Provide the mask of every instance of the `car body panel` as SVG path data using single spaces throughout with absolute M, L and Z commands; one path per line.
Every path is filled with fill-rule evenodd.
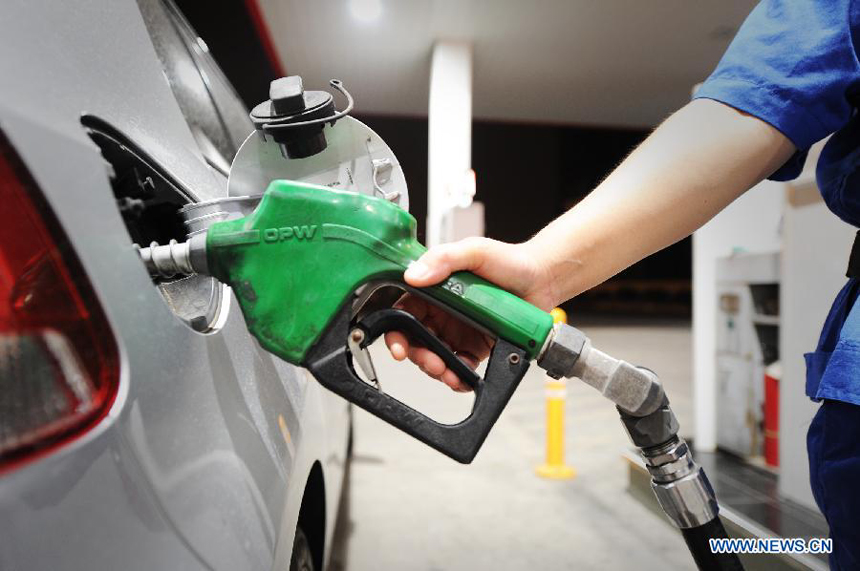
M 197 569 L 250 569 L 287 568 L 305 482 L 315 461 L 322 465 L 326 488 L 326 535 L 331 536 L 345 459 L 349 407 L 315 383 L 305 372 L 271 357 L 248 335 L 242 315 L 228 293 L 218 331 L 200 334 L 174 315 L 142 266 L 116 207 L 104 159 L 79 122 L 83 114 L 95 115 L 114 126 L 147 152 L 200 201 L 226 195 L 226 179 L 206 162 L 171 90 L 135 2 L 36 3 L 16 0 L 4 3 L 0 33 L 0 126 L 50 204 L 107 314 L 121 351 L 121 388 L 109 416 L 88 434 L 29 464 L 0 475 L 0 569 Z

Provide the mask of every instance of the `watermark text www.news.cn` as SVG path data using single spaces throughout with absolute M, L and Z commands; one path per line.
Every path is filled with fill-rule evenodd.
M 709 540 L 711 553 L 745 553 L 749 554 L 786 553 L 809 554 L 828 554 L 832 552 L 832 538 L 813 538 L 809 539 L 799 538 L 714 538 Z

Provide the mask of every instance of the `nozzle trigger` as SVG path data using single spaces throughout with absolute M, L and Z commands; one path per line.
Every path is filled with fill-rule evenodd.
M 362 345 L 366 338 L 365 331 L 359 327 L 355 327 L 350 333 L 347 343 L 354 362 L 358 364 L 363 373 L 376 388 L 381 391 L 381 385 L 376 374 L 369 352 L 366 347 Z

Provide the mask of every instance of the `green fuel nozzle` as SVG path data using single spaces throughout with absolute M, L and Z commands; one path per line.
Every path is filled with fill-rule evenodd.
M 187 242 L 140 248 L 141 256 L 151 273 L 162 275 L 205 273 L 232 287 L 248 328 L 266 350 L 293 364 L 308 368 L 321 384 L 462 463 L 472 460 L 533 359 L 538 357 L 554 329 L 551 315 L 470 272 L 457 272 L 439 285 L 416 289 L 403 282 L 404 270 L 427 250 L 416 238 L 416 219 L 393 202 L 374 197 L 296 181 L 273 180 L 261 198 L 229 199 L 235 214 L 195 232 Z M 442 425 L 380 391 L 366 347 L 386 331 L 404 331 L 412 342 L 432 349 L 477 395 L 471 416 L 457 425 Z M 371 294 L 382 287 L 393 287 L 422 297 L 496 339 L 483 379 L 411 314 L 391 307 L 369 308 Z M 356 363 L 373 384 L 365 383 L 355 372 Z

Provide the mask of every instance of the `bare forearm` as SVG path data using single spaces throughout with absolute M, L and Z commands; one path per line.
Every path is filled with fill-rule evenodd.
M 791 142 L 777 130 L 762 121 L 710 100 L 696 100 L 675 113 L 648 137 L 613 173 L 579 204 L 550 224 L 526 244 L 547 269 L 553 297 L 560 302 L 598 284 L 637 261 L 689 235 L 749 188 L 765 178 L 785 162 L 795 150 Z

